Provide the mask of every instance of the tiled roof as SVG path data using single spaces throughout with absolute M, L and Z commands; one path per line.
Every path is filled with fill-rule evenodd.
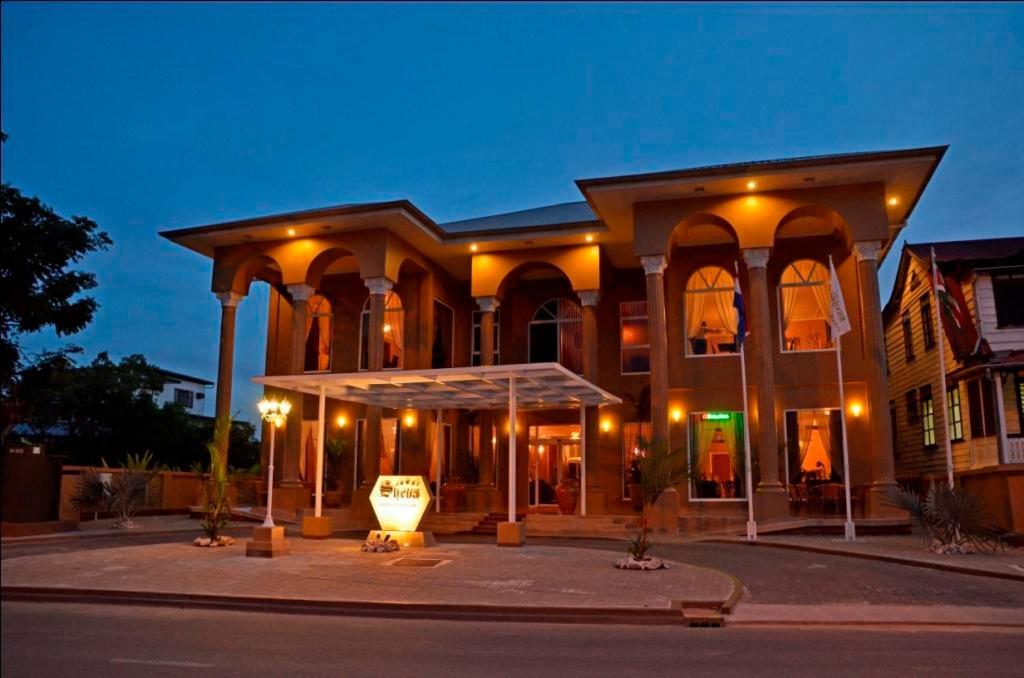
M 1000 238 L 965 240 L 943 242 L 907 244 L 907 248 L 916 256 L 923 259 L 930 259 L 931 247 L 935 249 L 936 259 L 938 263 L 987 261 L 1012 258 L 1018 256 L 1024 255 L 1024 237 L 1007 237 Z
M 442 229 L 450 233 L 465 233 L 469 232 L 536 227 L 595 221 L 598 219 L 586 201 L 578 201 L 558 204 L 500 214 L 445 223 L 440 225 Z

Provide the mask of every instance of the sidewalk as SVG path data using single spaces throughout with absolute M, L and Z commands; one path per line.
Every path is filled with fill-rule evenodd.
M 838 626 L 864 625 L 937 626 L 984 626 L 1024 628 L 1024 610 L 1009 608 L 947 606 L 834 604 L 825 605 L 760 604 L 741 603 L 729 617 L 728 626 L 770 626 L 775 627 L 791 625 Z
M 493 545 L 447 544 L 428 549 L 410 549 L 388 554 L 369 554 L 359 551 L 360 541 L 336 539 L 315 542 L 291 538 L 292 555 L 276 559 L 245 558 L 243 543 L 220 549 L 200 549 L 183 542 L 20 557 L 2 562 L 3 597 L 8 598 L 19 589 L 77 591 L 117 598 L 117 592 L 179 596 L 217 596 L 270 602 L 353 605 L 407 606 L 419 612 L 431 608 L 490 608 L 513 616 L 527 611 L 572 613 L 579 621 L 613 612 L 625 620 L 632 612 L 639 616 L 661 613 L 682 622 L 681 608 L 721 609 L 738 596 L 738 584 L 733 577 L 707 568 L 671 563 L 669 569 L 653 572 L 625 572 L 612 567 L 621 554 L 591 549 L 530 545 L 517 549 L 503 549 Z
M 982 553 L 967 555 L 942 555 L 931 552 L 917 537 L 908 535 L 876 535 L 858 536 L 856 542 L 846 542 L 842 536 L 818 535 L 759 535 L 756 545 L 783 548 L 793 548 L 808 551 L 874 559 L 964 573 L 1013 579 L 1024 581 L 1024 549 L 1008 548 L 994 554 Z M 750 544 L 743 537 L 724 539 L 710 539 L 705 541 L 721 543 L 737 543 Z

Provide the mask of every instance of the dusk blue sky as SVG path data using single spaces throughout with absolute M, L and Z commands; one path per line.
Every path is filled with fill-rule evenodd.
M 601 5 L 109 5 L 4 3 L 2 11 L 2 74 L 3 178 L 67 215 L 88 215 L 110 233 L 115 247 L 84 262 L 83 267 L 97 273 L 99 310 L 88 330 L 63 340 L 45 332 L 25 340 L 31 351 L 69 340 L 85 347 L 89 359 L 104 349 L 116 358 L 135 351 L 166 368 L 215 379 L 220 306 L 210 291 L 211 261 L 157 237 L 160 230 L 350 202 L 408 198 L 439 222 L 580 199 L 573 179 L 793 156 L 951 144 L 905 233 L 912 242 L 1023 234 L 1020 206 L 1024 149 L 1024 6 Z M 259 393 L 247 380 L 263 371 L 267 290 L 256 284 L 238 312 L 235 406 L 249 418 Z M 897 255 L 883 266 L 882 296 L 888 296 Z

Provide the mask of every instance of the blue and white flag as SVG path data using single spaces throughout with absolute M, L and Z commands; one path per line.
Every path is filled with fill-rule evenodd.
M 734 290 L 733 305 L 736 310 L 737 318 L 736 346 L 737 350 L 741 349 L 746 336 L 746 318 L 744 302 L 739 282 L 738 276 L 734 278 Z

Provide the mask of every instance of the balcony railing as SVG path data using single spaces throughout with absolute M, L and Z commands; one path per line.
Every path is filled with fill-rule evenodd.
M 1012 437 L 1007 439 L 1007 446 L 1005 451 L 1006 455 L 1006 463 L 1011 464 L 1024 464 L 1024 437 Z

